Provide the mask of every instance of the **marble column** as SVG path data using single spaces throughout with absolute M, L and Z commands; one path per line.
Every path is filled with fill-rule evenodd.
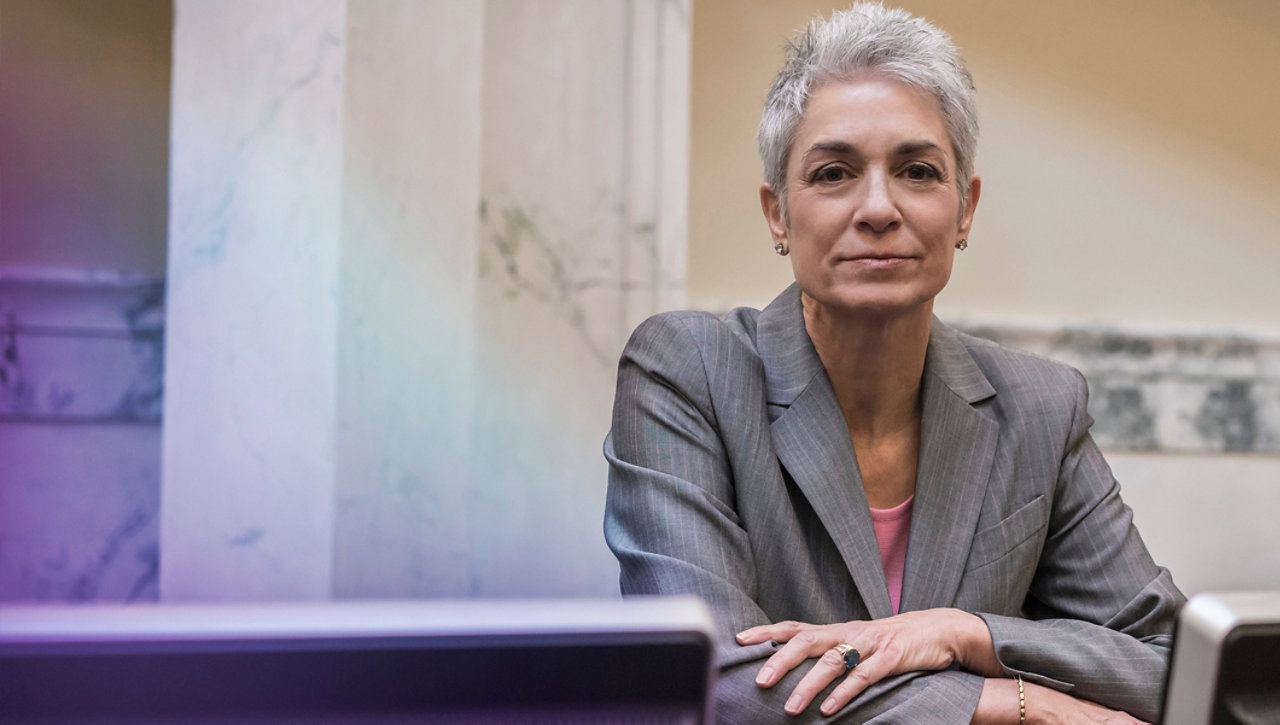
M 339 334 L 334 594 L 343 597 L 407 597 L 469 594 L 473 564 L 467 548 L 467 516 L 471 501 L 469 424 L 472 406 L 480 140 L 480 89 L 483 6 L 451 0 L 349 2 Z
M 475 431 L 477 486 L 472 548 L 478 558 L 475 591 L 484 594 L 617 593 L 617 564 L 602 543 L 602 515 L 607 471 L 600 449 L 609 425 L 618 353 L 633 327 L 647 315 L 683 302 L 690 6 L 683 2 L 582 2 L 575 0 L 489 0 L 485 38 L 484 119 Z
M 166 600 L 323 599 L 331 595 L 338 365 L 346 3 L 340 0 L 202 2 L 189 0 L 175 6 L 164 420 L 160 536 L 160 596 Z
M 684 265 L 689 3 L 666 0 L 315 1 L 217 4 L 178 0 L 175 34 L 172 192 L 161 546 L 162 599 L 279 599 L 615 593 L 616 567 L 600 535 L 606 470 L 599 450 L 608 426 L 616 357 L 631 328 L 647 314 L 681 303 Z

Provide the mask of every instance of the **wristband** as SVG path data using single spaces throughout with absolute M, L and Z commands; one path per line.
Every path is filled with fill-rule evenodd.
M 1026 725 L 1026 703 L 1024 685 L 1023 681 L 1020 675 L 1016 675 L 1019 695 L 1019 725 Z

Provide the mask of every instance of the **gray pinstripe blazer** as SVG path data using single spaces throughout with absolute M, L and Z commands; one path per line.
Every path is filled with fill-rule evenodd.
M 717 711 L 726 723 L 821 721 L 816 708 L 795 719 L 783 714 L 785 699 L 807 667 L 801 667 L 768 691 L 754 686 L 754 674 L 776 645 L 737 646 L 732 634 L 751 626 L 788 619 L 817 623 L 886 617 L 893 612 L 848 428 L 804 326 L 798 289 L 794 284 L 763 311 L 741 308 L 721 318 L 698 312 L 664 313 L 638 327 L 622 355 L 611 431 L 604 445 L 610 471 L 605 518 L 606 541 L 620 561 L 623 594 L 697 593 L 710 604 L 721 630 Z M 1065 366 L 959 333 L 935 320 L 926 357 L 919 464 L 900 610 L 953 607 L 977 613 L 988 623 L 999 659 L 1010 673 L 1149 719 L 1156 718 L 1175 610 L 1184 600 L 1166 571 L 1153 563 L 1135 529 L 1108 467 L 1089 434 L 1084 377 Z M 955 669 L 893 677 L 870 689 L 833 719 L 858 722 L 969 722 L 981 690 L 982 677 Z

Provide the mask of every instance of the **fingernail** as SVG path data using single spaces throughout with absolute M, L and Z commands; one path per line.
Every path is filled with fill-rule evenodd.
M 747 638 L 747 631 L 736 633 L 735 638 L 741 642 Z
M 757 685 L 766 686 L 771 684 L 772 682 L 774 671 L 772 667 L 765 666 L 758 674 L 756 680 Z
M 794 695 L 787 702 L 784 709 L 790 714 L 797 714 L 801 711 L 800 698 L 798 695 Z
M 821 708 L 821 712 L 825 715 L 830 715 L 835 709 L 835 702 L 834 698 L 829 698 L 822 704 Z

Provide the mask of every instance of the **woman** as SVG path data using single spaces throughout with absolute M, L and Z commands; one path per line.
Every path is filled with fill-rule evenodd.
M 1090 437 L 1084 378 L 1067 367 L 956 332 L 932 318 L 933 300 L 948 280 L 955 251 L 965 247 L 982 186 L 972 169 L 977 131 L 971 80 L 947 34 L 902 11 L 864 3 L 810 26 L 794 43 L 766 102 L 759 140 L 767 180 L 759 195 L 777 253 L 790 256 L 796 282 L 764 310 L 738 309 L 721 318 L 691 311 L 658 315 L 638 327 L 622 356 L 612 430 L 604 448 L 611 467 L 605 527 L 626 594 L 696 593 L 711 605 L 722 631 L 716 709 L 727 723 L 836 717 L 855 722 L 971 722 L 1130 721 L 1157 717 L 1174 613 L 1184 598 L 1144 549 L 1108 468 Z

